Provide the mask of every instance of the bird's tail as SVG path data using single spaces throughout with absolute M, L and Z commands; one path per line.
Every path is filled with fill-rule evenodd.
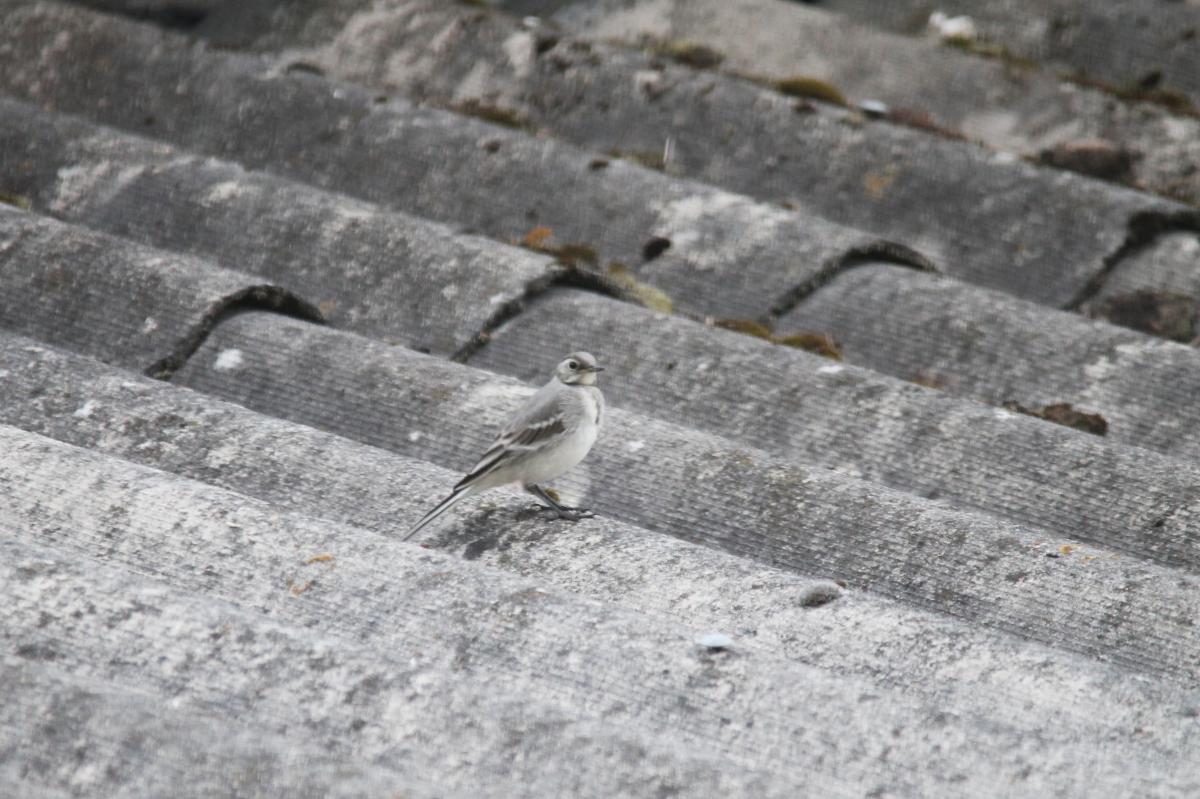
M 458 502 L 475 493 L 479 489 L 475 484 L 465 485 L 460 484 L 443 500 L 423 517 L 401 540 L 407 540 L 452 507 Z

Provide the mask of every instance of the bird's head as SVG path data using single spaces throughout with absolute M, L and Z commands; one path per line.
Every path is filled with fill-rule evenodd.
M 555 373 L 559 380 L 568 385 L 595 385 L 597 373 L 603 371 L 603 367 L 599 366 L 594 356 L 586 352 L 576 352 L 570 354 L 557 365 Z

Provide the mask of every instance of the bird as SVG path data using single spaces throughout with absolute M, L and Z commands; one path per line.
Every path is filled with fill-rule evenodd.
M 495 487 L 516 483 L 548 504 L 562 519 L 574 521 L 594 515 L 587 509 L 566 507 L 551 497 L 541 485 L 564 474 L 583 460 L 597 439 L 605 409 L 604 395 L 596 385 L 598 373 L 605 370 L 589 352 L 572 352 L 558 363 L 550 380 L 529 399 L 504 427 L 491 445 L 466 476 L 456 484 L 450 494 L 422 518 L 401 540 L 407 540 L 463 499 Z

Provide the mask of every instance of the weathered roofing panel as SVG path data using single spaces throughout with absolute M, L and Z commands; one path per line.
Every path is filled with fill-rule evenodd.
M 984 42 L 998 43 L 1013 53 L 1068 68 L 1121 87 L 1163 88 L 1185 93 L 1193 103 L 1200 103 L 1200 50 L 1195 43 L 1200 24 L 1200 8 L 1190 0 L 1147 4 L 1138 0 L 1108 0 L 1102 3 L 1070 0 L 938 0 L 937 9 L 948 15 L 967 15 Z M 883 4 L 867 0 L 830 0 L 825 5 L 871 24 L 903 31 L 917 31 L 925 26 L 932 9 L 924 0 L 903 0 Z
M 650 170 L 442 111 L 417 108 L 398 100 L 382 103 L 364 89 L 281 71 L 258 59 L 206 52 L 146 26 L 54 6 L 40 5 L 8 12 L 4 18 L 14 31 L 12 48 L 0 51 L 0 88 L 38 104 L 162 138 L 202 153 L 226 157 L 395 208 L 516 242 L 543 227 L 554 243 L 583 245 L 581 258 L 609 266 L 614 259 L 635 270 L 658 239 L 668 245 L 653 262 L 654 281 L 686 307 L 733 316 L 760 316 L 781 298 L 849 256 L 877 253 L 883 258 L 921 260 L 903 247 L 881 246 L 876 236 L 813 219 L 692 182 L 669 178 Z M 47 44 L 60 37 L 74 43 L 60 64 Z M 726 291 L 716 296 L 706 288 L 715 273 L 725 282 Z M 102 70 L 88 63 L 87 49 L 105 63 Z M 145 83 L 146 69 L 155 72 L 161 82 Z M 180 91 L 160 91 L 168 83 Z M 150 117 L 151 125 L 131 124 Z
M 1180 214 L 1186 207 L 1058 170 L 1041 169 L 969 143 L 938 138 L 911 128 L 863 119 L 857 112 L 797 100 L 753 82 L 673 64 L 661 56 L 525 30 L 517 20 L 453 4 L 422 0 L 400 0 L 382 5 L 356 4 L 362 10 L 343 24 L 323 17 L 302 31 L 306 41 L 323 32 L 324 46 L 284 52 L 275 59 L 279 69 L 296 58 L 337 76 L 446 105 L 504 109 L 526 126 L 592 149 L 666 156 L 666 169 L 762 199 L 791 203 L 803 211 L 904 243 L 934 258 L 951 274 L 1055 306 L 1067 302 L 1119 252 L 1138 213 Z
M 902 607 L 852 589 L 814 601 L 820 585 L 609 521 L 594 520 L 555 534 L 552 523 L 517 509 L 521 502 L 502 500 L 488 502 L 487 522 L 447 531 L 436 545 L 456 551 L 465 544 L 467 557 L 590 596 L 676 618 L 695 629 L 725 629 L 735 634 L 734 652 L 751 659 L 772 653 L 814 664 L 822 673 L 863 676 L 889 684 L 968 723 L 1022 730 L 1028 739 L 1068 746 L 1081 724 L 1099 737 L 1124 736 L 1135 725 L 1152 735 L 1121 755 L 1087 746 L 1072 758 L 1073 767 L 1089 768 L 1094 755 L 1106 772 L 1127 757 L 1159 758 L 1142 743 L 1167 752 L 1187 746 L 1187 728 L 1171 723 L 1197 701 L 1194 690 L 1130 681 L 1118 671 L 1096 662 Z M 119 371 L 47 349 L 27 354 L 20 339 L 10 337 L 0 352 L 0 365 L 13 373 L 5 403 L 7 419 L 57 437 L 213 481 L 335 521 L 351 520 L 386 532 L 399 514 L 420 512 L 420 497 L 446 476 L 441 470 L 230 406 L 198 394 L 123 376 Z M 389 570 L 397 549 L 378 539 L 325 531 L 311 542 L 279 515 L 270 516 L 271 529 L 288 528 L 296 583 L 317 574 L 298 597 L 283 604 L 318 602 L 315 613 L 345 615 L 331 604 L 390 602 L 407 591 L 402 575 L 386 591 L 372 590 L 374 579 L 358 576 L 364 565 Z M 214 591 L 232 579 L 249 580 L 261 570 L 226 569 L 221 536 L 187 557 L 207 561 L 205 591 Z M 188 511 L 158 507 L 147 485 L 163 482 L 142 476 L 135 519 Z M 220 513 L 236 534 L 254 539 L 258 513 L 253 509 Z M 184 484 L 172 494 L 207 500 L 221 495 Z M 1006 665 L 962 682 L 980 660 Z M 472 666 L 484 669 L 489 648 L 474 646 Z M 509 531 L 493 538 L 490 522 L 504 516 Z M 286 593 L 285 569 L 270 569 L 279 592 Z M 333 560 L 304 564 L 310 551 L 326 551 Z M 1071 726 L 1045 723 L 1049 705 Z M 254 549 L 269 552 L 277 535 L 268 534 Z M 85 398 L 93 404 L 91 413 L 73 413 Z M 392 634 L 375 624 L 370 629 L 371 639 Z M 83 503 L 107 504 L 111 499 L 84 495 Z M 125 542 L 120 552 L 136 551 L 136 542 Z M 217 547 L 216 561 L 204 556 L 209 547 Z M 72 512 L 83 523 L 87 507 Z
M 1105 444 L 1094 438 L 988 407 L 961 402 L 804 353 L 585 292 L 553 290 L 532 300 L 522 313 L 483 339 L 491 342 L 475 352 L 470 361 L 526 380 L 540 381 L 545 364 L 532 362 L 528 354 L 608 342 L 601 354 L 620 379 L 609 390 L 614 403 L 651 416 L 688 419 L 689 425 L 792 459 L 823 466 L 968 508 L 1053 529 L 1062 535 L 1100 543 L 1167 563 L 1200 564 L 1189 509 L 1199 477 L 1191 466 Z M 116 276 L 127 275 L 104 305 L 105 335 L 97 339 L 90 315 L 39 333 L 45 338 L 129 366 L 168 374 L 182 361 L 166 362 L 167 352 L 191 353 L 211 327 L 221 300 L 206 300 L 187 317 L 148 336 L 143 318 L 153 319 L 155 306 L 180 307 L 176 297 L 205 296 L 197 287 L 219 271 L 202 261 L 183 258 L 176 270 L 146 271 L 145 263 L 168 263 L 172 257 L 70 226 L 13 215 L 46 231 L 44 246 L 33 252 L 12 248 L 7 274 L 23 277 L 29 286 L 54 285 L 56 291 L 39 295 L 63 307 L 83 307 Z M 458 331 L 481 293 L 469 277 L 462 295 L 442 296 L 435 319 L 399 329 L 384 328 L 389 340 L 418 348 L 447 331 L 459 345 L 467 335 Z M 888 347 L 873 347 L 870 325 L 844 330 L 853 313 L 838 319 L 817 318 L 822 326 L 848 338 L 854 358 L 861 344 L 864 362 Z M 44 320 L 36 291 L 11 278 L 4 283 L 14 319 Z M 338 289 L 348 309 L 377 301 L 373 285 L 348 284 Z M 1060 313 L 1066 325 L 1137 342 L 1138 336 Z M 1010 398 L 1027 401 L 1041 389 L 1035 368 Z M 460 240 L 433 227 L 426 241 L 452 251 Z M 246 247 L 218 233 L 222 253 L 237 261 Z M 1140 443 L 1123 417 L 1115 417 L 1114 439 Z M 120 287 L 130 282 L 143 286 L 130 307 Z M 244 357 L 240 350 L 215 366 L 236 371 Z M 352 274 L 359 266 L 353 255 L 336 266 Z M 87 257 L 77 258 L 72 248 L 80 241 L 88 243 Z M 81 273 L 77 281 L 54 280 L 64 270 Z M 129 353 L 119 342 L 140 341 L 144 348 Z M 253 285 L 257 278 L 230 276 L 239 285 Z M 291 248 L 272 252 L 290 262 Z M 832 285 L 817 296 L 839 296 Z M 902 317 L 918 323 L 922 317 L 914 311 Z M 1075 467 L 1081 460 L 1093 465 L 1082 473 Z M 981 290 L 961 287 L 973 299 Z M 1177 356 L 1191 351 L 1167 348 Z M 980 450 L 979 440 L 994 442 Z
M 127 687 L 80 675 L 55 663 L 60 640 L 52 640 L 41 649 L 43 656 L 0 663 L 0 679 L 9 695 L 0 706 L 0 782 L 10 796 L 47 798 L 61 796 L 142 796 L 209 797 L 227 795 L 362 798 L 397 793 L 415 797 L 447 796 L 446 788 L 434 789 L 411 773 L 403 774 L 383 766 L 354 762 L 266 729 L 235 722 L 225 714 L 178 708 L 143 687 Z M 57 552 L 14 544 L 7 534 L 0 546 L 9 569 L 3 577 L 34 588 L 33 598 L 43 599 L 42 588 L 65 565 Z M 149 611 L 132 607 L 127 599 L 113 616 Z M 74 769 L 60 766 L 68 752 Z M 92 587 L 84 585 L 81 592 L 91 595 Z M 26 643 L 31 652 L 39 645 Z
M 965 135 L 995 148 L 1102 178 L 1125 183 L 1196 204 L 1200 202 L 1200 118 L 1153 102 L 1114 102 L 1115 95 L 1139 96 L 1133 88 L 1101 88 L 1000 50 L 995 43 L 962 39 L 945 41 L 933 30 L 918 38 L 870 28 L 881 15 L 885 20 L 895 4 L 873 3 L 861 23 L 815 4 L 769 0 L 594 0 L 540 4 L 559 8 L 531 8 L 520 0 L 505 0 L 500 5 L 517 13 L 545 13 L 550 23 L 592 39 L 618 38 L 648 46 L 677 59 L 718 61 L 722 70 L 754 74 L 777 80 L 806 76 L 815 90 L 823 83 L 849 101 L 895 121 Z M 281 38 L 274 24 L 262 36 L 275 48 Z M 246 25 L 215 37 L 247 35 Z M 210 24 L 221 20 L 232 11 L 228 8 L 210 19 Z M 1142 90 L 1139 95 L 1152 100 L 1154 93 Z
M 1180 232 L 1164 236 L 1158 247 L 1133 252 L 1110 272 L 1096 293 L 1101 300 L 1110 299 L 1145 291 L 1177 295 L 1195 300 L 1200 297 L 1200 269 L 1196 268 L 1200 260 L 1200 234 Z M 1191 336 L 1184 333 L 1173 338 L 1188 343 L 1199 333 L 1192 324 Z M 1103 303 L 1092 300 L 1084 306 L 1095 308 Z
M 40 614 L 56 616 L 57 662 L 81 674 L 109 680 L 139 674 L 149 687 L 203 703 L 216 701 L 300 727 L 331 750 L 385 762 L 400 753 L 427 774 L 445 746 L 474 760 L 474 776 L 465 785 L 444 777 L 447 787 L 469 788 L 484 775 L 543 786 L 536 793 L 594 790 L 600 775 L 564 768 L 590 738 L 592 767 L 645 739 L 642 772 L 609 768 L 609 789 L 686 779 L 697 788 L 715 779 L 737 790 L 786 795 L 772 774 L 802 769 L 806 785 L 837 795 L 852 794 L 851 783 L 935 793 L 1005 786 L 1041 750 L 1040 744 L 1002 726 L 966 724 L 893 691 L 780 660 L 746 642 L 735 651 L 711 652 L 693 642 L 696 632 L 610 607 L 564 597 L 489 571 L 449 566 L 449 559 L 358 531 L 271 510 L 251 500 L 9 429 L 0 436 L 11 456 L 2 469 L 14 490 L 2 499 L 6 523 L 23 528 L 22 538 L 65 550 L 27 600 L 10 609 L 7 635 L 36 641 Z M 234 684 L 179 670 L 189 658 L 243 674 Z M 511 738 L 502 729 L 531 729 L 521 742 L 540 746 L 514 768 Z M 420 718 L 384 699 L 407 685 L 418 694 Z M 270 619 L 188 596 L 198 591 L 252 605 Z M 1070 784 L 1068 775 L 1038 768 L 1050 783 Z M 589 709 L 564 726 L 559 708 Z M 314 621 L 336 624 L 333 635 L 309 630 Z M 44 477 L 51 472 L 65 481 L 52 495 Z M 78 555 L 100 557 L 109 563 L 73 564 Z M 857 710 L 865 694 L 870 694 L 870 718 Z M 1109 763 L 1106 776 L 1124 783 L 1124 774 Z M 552 746 L 559 768 L 544 768 Z M 129 579 L 128 568 L 158 580 Z M 706 759 L 722 760 L 722 768 L 704 768 Z M 878 757 L 886 749 L 892 755 L 881 770 Z M 73 614 L 91 601 L 97 612 Z M 508 696 L 541 697 L 513 703 Z M 974 763 L 964 780 L 964 758 Z
M 868 266 L 846 272 L 810 296 L 780 321 L 780 330 L 816 328 L 830 332 L 842 345 L 849 360 L 873 369 L 999 405 L 1011 400 L 1028 407 L 1065 403 L 1105 417 L 1108 439 L 1192 459 L 1200 455 L 1200 417 L 1194 399 L 1200 387 L 1200 354 L 1193 348 L 1067 313 L 1048 310 L 996 292 L 982 292 L 955 282 L 903 269 Z
M 0 317 L 3 327 L 134 369 L 169 372 L 179 365 L 219 320 L 244 306 L 278 310 L 319 321 L 319 310 L 284 289 L 245 275 L 198 262 L 192 257 L 144 247 L 124 240 L 0 206 Z
M 769 657 L 709 655 L 694 643 L 695 633 L 611 608 L 557 596 L 524 582 L 326 521 L 281 513 L 252 500 L 9 429 L 0 432 L 9 456 L 3 467 L 13 489 L 3 497 L 4 524 L 31 545 L 50 545 L 62 552 L 28 599 L 9 609 L 5 636 L 28 642 L 52 636 L 60 666 L 102 680 L 140 680 L 147 689 L 294 727 L 333 754 L 384 763 L 401 756 L 416 772 L 435 776 L 442 787 L 471 790 L 496 781 L 496 792 L 509 796 L 516 785 L 533 786 L 536 793 L 618 792 L 630 784 L 729 782 L 732 790 L 783 795 L 768 773 L 736 766 L 757 737 L 774 756 L 815 760 L 845 747 L 800 725 L 816 706 L 852 714 L 854 702 L 834 698 L 838 686 L 807 667 L 792 665 L 791 692 L 779 695 L 777 723 L 758 713 L 753 724 L 718 722 L 738 716 L 722 699 L 721 682 L 735 679 L 748 689 Z M 841 795 L 842 777 L 818 768 L 809 783 Z M 473 768 L 439 774 L 438 765 L 448 753 L 468 759 Z M 698 674 L 710 680 L 709 690 L 684 690 Z M 807 701 L 811 710 L 786 714 L 786 703 Z M 632 754 L 640 769 L 613 768 Z M 49 472 L 65 481 L 56 491 L 44 477 Z M 566 767 L 587 753 L 587 770 Z M 46 612 L 55 620 L 50 631 L 38 622 Z M 739 701 L 753 701 L 759 690 L 746 690 Z M 185 662 L 212 665 L 182 672 Z M 9 581 L 18 563 L 6 560 Z M 576 658 L 556 657 L 565 646 Z
M 405 791 L 417 795 L 961 795 L 1191 795 L 1197 792 L 1197 473 L 1188 406 L 1194 349 L 1044 307 L 1048 303 L 1183 342 L 1195 337 L 1196 211 L 953 141 L 915 117 L 879 119 L 781 93 L 821 87 L 801 80 L 773 87 L 709 69 L 715 55 L 677 38 L 747 8 L 776 21 L 755 36 L 765 61 L 798 71 L 789 25 L 838 50 L 810 63 L 896 80 L 908 63 L 927 85 L 954 71 L 946 102 L 1017 86 L 985 37 L 960 51 L 864 29 L 849 18 L 792 5 L 504 2 L 529 14 L 561 8 L 578 41 L 542 21 L 427 0 L 220 4 L 174 0 L 90 0 L 72 5 L 6 3 L 0 15 L 0 203 L 0 247 L 0 426 L 0 596 L 0 672 L 28 688 L 0 714 L 0 793 L 220 793 L 223 757 L 230 788 L 267 796 Z M 461 504 L 412 544 L 396 540 L 488 442 L 497 422 L 572 347 L 600 354 L 610 407 L 600 446 L 560 489 L 602 515 L 568 525 L 501 491 Z M 1053 103 L 1054 136 L 1105 118 L 1146 148 L 1192 123 L 1184 106 L 1142 115 L 1132 92 L 1094 87 Z M 1059 90 L 1042 69 L 1012 112 Z M 632 46 L 603 37 L 647 25 L 662 39 Z M 979 398 L 1076 424 L 1079 431 L 979 402 Z M 840 351 L 857 367 L 788 346 Z M 79 8 L 113 8 L 150 26 Z
M 32 207 L 80 225 L 167 248 L 212 258 L 231 268 L 258 275 L 261 282 L 276 281 L 313 303 L 330 323 L 382 339 L 401 339 L 410 347 L 449 356 L 470 342 L 500 307 L 522 296 L 529 285 L 548 276 L 554 266 L 548 257 L 453 233 L 448 228 L 337 194 L 315 190 L 260 172 L 249 172 L 231 163 L 189 155 L 167 146 L 67 117 L 46 114 L 27 104 L 0 100 L 0 179 L 10 192 L 27 199 Z
M 979 515 L 962 513 L 856 479 L 776 458 L 742 444 L 614 409 L 607 413 L 607 434 L 587 461 L 561 482 L 606 515 L 802 573 L 830 575 L 921 607 L 934 608 L 1081 652 L 1096 653 L 1103 637 L 1105 657 L 1157 673 L 1191 674 L 1191 641 L 1179 628 L 1188 615 L 1161 616 L 1163 607 L 1185 608 L 1200 600 L 1154 565 L 1110 557 L 1111 552 L 1079 546 L 1081 557 L 1064 565 L 1045 557 L 1042 547 L 1054 531 L 1037 531 Z M 462 470 L 485 448 L 498 424 L 529 392 L 518 384 L 469 368 L 272 315 L 245 314 L 223 324 L 175 377 L 182 384 L 267 413 Z M 1101 600 L 1110 590 L 1124 595 L 1129 622 L 1114 621 Z M 238 351 L 244 368 L 216 368 L 221 352 Z M 1086 569 L 1093 600 L 1082 599 L 1076 569 Z M 1110 640 L 1114 622 L 1124 631 L 1121 644 Z
M 532 363 L 529 354 L 602 341 L 602 357 L 614 373 L 605 391 L 616 404 L 649 416 L 687 420 L 687 424 L 776 454 L 963 507 L 1022 522 L 1164 562 L 1200 566 L 1191 506 L 1199 496 L 1200 473 L 1194 465 L 1112 442 L 1143 443 L 1132 430 L 1153 427 L 1151 414 L 1190 418 L 1191 410 L 1165 405 L 1164 380 L 1171 374 L 1184 394 L 1188 375 L 1200 366 L 1193 351 L 1178 346 L 1162 348 L 1174 358 L 1156 370 L 1129 369 L 1122 382 L 1142 385 L 1146 399 L 1140 408 L 1114 399 L 1095 407 L 1097 392 L 1063 392 L 1055 401 L 1076 401 L 1105 413 L 1114 408 L 1107 439 L 952 396 L 971 393 L 969 382 L 954 392 L 940 392 L 752 337 L 709 329 L 585 292 L 560 290 L 533 301 L 525 311 L 497 329 L 467 363 L 530 381 L 541 380 L 544 364 Z M 890 297 L 873 306 L 856 297 L 846 302 L 841 318 L 816 317 L 816 326 L 848 337 L 848 355 L 882 371 L 901 370 L 925 353 L 923 337 L 898 336 L 894 344 L 886 341 L 892 312 L 918 326 L 924 318 L 913 306 Z M 1078 328 L 1073 337 L 1099 341 L 1114 334 L 1158 352 L 1155 340 L 1059 314 Z M 1002 399 L 1029 401 L 1043 394 L 1045 363 L 1033 365 Z M 1036 326 L 1019 339 L 998 342 L 1015 359 L 1049 349 L 1035 346 Z M 930 358 L 927 376 L 957 374 L 949 363 Z M 926 336 L 946 347 L 955 345 L 955 329 Z M 960 368 L 990 375 L 986 360 L 964 360 Z M 940 303 L 933 293 L 928 305 L 957 313 L 966 303 Z M 1186 434 L 1170 451 L 1192 458 Z M 956 285 L 966 297 L 980 292 Z

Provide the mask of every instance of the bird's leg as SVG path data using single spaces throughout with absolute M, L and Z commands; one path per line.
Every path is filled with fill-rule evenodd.
M 580 508 L 572 508 L 564 506 L 553 499 L 546 491 L 536 484 L 525 485 L 526 490 L 532 493 L 544 501 L 558 514 L 559 518 L 574 521 L 595 516 L 592 512 L 586 509 Z

